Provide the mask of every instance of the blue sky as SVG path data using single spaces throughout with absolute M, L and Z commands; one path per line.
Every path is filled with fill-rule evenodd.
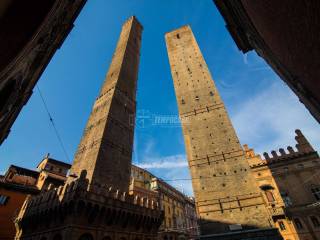
M 59 144 L 38 93 L 35 88 L 33 95 L 18 117 L 7 140 L 0 147 L 0 172 L 4 172 L 10 164 L 31 168 L 35 168 L 44 155 L 49 152 L 53 158 L 72 162 L 73 156 L 79 142 L 93 103 L 98 93 L 107 71 L 121 30 L 121 26 L 128 17 L 135 14 L 144 27 L 138 83 L 137 105 L 139 122 L 135 132 L 134 163 L 144 167 L 163 179 L 190 179 L 186 163 L 182 132 L 179 124 L 154 124 L 153 120 L 155 116 L 177 117 L 177 108 L 164 39 L 164 34 L 189 23 L 193 31 L 236 129 L 242 144 L 246 143 L 255 148 L 258 153 L 295 144 L 294 139 L 294 130 L 299 127 L 317 150 L 320 142 L 320 127 L 296 97 L 263 60 L 253 52 L 243 55 L 237 48 L 226 29 L 225 24 L 211 0 L 190 0 L 186 1 L 174 0 L 89 0 L 75 22 L 74 28 L 62 46 L 56 53 L 38 83 L 67 150 L 70 160 L 68 160 Z M 189 180 L 169 182 L 186 193 L 193 194 Z M 151 117 L 141 124 L 142 116 Z

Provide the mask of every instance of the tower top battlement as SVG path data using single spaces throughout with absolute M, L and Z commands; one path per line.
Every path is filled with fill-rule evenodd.
M 243 145 L 246 152 L 247 157 L 249 158 L 258 157 L 260 161 L 256 162 L 251 162 L 250 166 L 252 167 L 276 163 L 280 161 L 287 160 L 293 158 L 299 157 L 304 155 L 313 153 L 317 154 L 317 153 L 309 142 L 303 134 L 300 129 L 296 129 L 295 132 L 296 134 L 295 139 L 297 143 L 295 146 L 296 150 L 291 146 L 286 147 L 287 151 L 283 148 L 280 148 L 277 152 L 276 150 L 272 150 L 270 155 L 266 152 L 263 153 L 263 158 L 260 157 L 260 155 L 255 155 L 252 149 L 248 149 L 247 145 Z
M 314 153 L 315 151 L 309 142 L 305 137 L 301 131 L 301 130 L 298 129 L 294 131 L 296 134 L 295 139 L 297 143 L 295 146 L 296 150 L 291 146 L 288 146 L 287 149 L 288 152 L 285 151 L 284 148 L 280 148 L 279 151 L 280 154 L 278 156 L 278 152 L 276 150 L 272 150 L 271 152 L 271 156 L 266 152 L 263 153 L 264 159 L 267 163 L 272 163 L 272 162 L 290 158 L 299 156 L 310 153 Z
M 109 201 L 110 203 L 114 201 L 119 201 L 124 204 L 137 205 L 143 208 L 154 210 L 159 210 L 159 203 L 149 199 L 148 197 L 140 197 L 135 195 L 131 195 L 127 192 L 123 192 L 110 186 L 104 186 L 98 185 L 90 186 L 89 181 L 86 177 L 86 172 L 83 170 L 81 176 L 68 184 L 56 188 L 50 183 L 49 189 L 45 190 L 36 196 L 30 197 L 27 199 L 21 209 L 25 209 L 25 212 L 21 212 L 24 216 L 33 215 L 37 212 L 49 209 L 56 206 L 62 205 L 71 201 L 80 201 L 82 200 L 88 202 L 92 201 L 96 203 L 104 204 Z

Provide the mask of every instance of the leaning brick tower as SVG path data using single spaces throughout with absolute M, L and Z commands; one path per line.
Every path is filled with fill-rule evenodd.
M 108 71 L 99 95 L 94 103 L 93 108 L 85 129 L 74 160 L 70 173 L 69 181 L 80 176 L 81 170 L 86 170 L 90 185 L 104 184 L 111 186 L 115 186 L 122 191 L 128 191 L 130 179 L 134 131 L 134 118 L 136 111 L 136 93 L 141 41 L 142 27 L 135 17 L 131 18 L 123 25 L 121 34 Z
M 162 213 L 159 209 L 159 203 L 144 197 L 135 196 L 127 194 L 130 178 L 131 160 L 134 129 L 134 118 L 136 106 L 135 101 L 142 27 L 135 17 L 131 17 L 123 26 L 119 40 L 108 72 L 99 95 L 96 100 L 74 159 L 70 174 L 65 185 L 56 189 L 51 186 L 39 195 L 27 198 L 15 221 L 17 230 L 16 239 L 92 240 L 114 240 L 145 239 L 156 240 L 158 229 L 162 222 Z
M 233 233 L 237 230 L 246 237 L 249 229 L 253 229 L 263 235 L 260 229 L 268 229 L 268 233 L 276 234 L 272 228 L 267 210 L 259 189 L 255 182 L 241 145 L 227 113 L 226 109 L 213 80 L 190 27 L 184 26 L 165 35 L 169 59 L 183 132 L 187 156 L 196 203 L 197 211 L 201 219 L 200 222 L 201 234 L 216 234 Z M 234 238 L 239 240 L 239 235 Z

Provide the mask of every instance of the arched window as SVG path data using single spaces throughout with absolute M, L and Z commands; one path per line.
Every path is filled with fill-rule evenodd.
M 301 219 L 295 218 L 294 220 L 295 226 L 296 224 L 297 229 L 303 229 L 303 226 L 300 220 Z
M 86 234 L 82 234 L 79 239 L 80 240 L 94 240 L 93 236 L 89 233 L 84 233 Z
M 311 216 L 310 218 L 312 222 L 314 227 L 320 227 L 320 224 L 318 218 L 314 216 Z
M 287 230 L 286 229 L 285 225 L 283 221 L 279 221 L 278 223 L 281 231 Z

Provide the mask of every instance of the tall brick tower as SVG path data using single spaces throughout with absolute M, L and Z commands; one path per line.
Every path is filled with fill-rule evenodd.
M 134 118 L 136 110 L 136 90 L 139 64 L 142 27 L 136 18 L 132 17 L 123 25 L 121 34 L 108 72 L 100 93 L 95 102 L 80 143 L 70 172 L 70 180 L 79 176 L 82 170 L 86 170 L 89 184 L 103 184 L 111 186 L 115 186 L 122 191 L 128 191 L 130 176 L 134 129 Z
M 39 195 L 27 199 L 15 220 L 17 231 L 16 240 L 20 239 L 89 240 L 114 240 L 145 239 L 156 240 L 157 232 L 163 217 L 158 203 L 146 197 L 141 197 L 127 194 L 129 185 L 134 128 L 135 101 L 142 27 L 135 17 L 131 17 L 124 25 L 111 64 L 101 91 L 95 102 L 72 166 L 70 175 L 65 185 L 57 190 L 51 186 Z
M 201 218 L 200 226 L 202 234 L 224 233 L 234 230 L 259 229 L 271 227 L 260 191 L 256 184 L 235 131 L 229 118 L 223 102 L 214 83 L 205 61 L 189 26 L 185 26 L 171 32 L 167 33 L 165 37 L 178 106 L 184 137 L 189 166 L 198 214 Z

